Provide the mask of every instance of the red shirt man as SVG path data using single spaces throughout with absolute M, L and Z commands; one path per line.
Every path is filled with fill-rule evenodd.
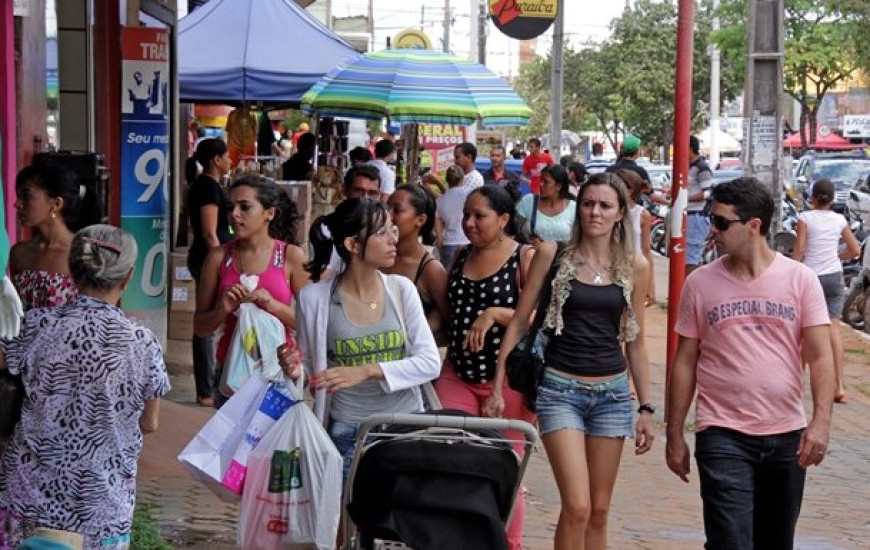
M 532 193 L 538 193 L 540 188 L 540 179 L 541 171 L 554 163 L 552 157 L 547 153 L 541 151 L 541 141 L 537 138 L 533 138 L 529 140 L 530 153 L 524 160 L 522 166 L 522 175 L 524 180 L 529 181 L 530 188 Z

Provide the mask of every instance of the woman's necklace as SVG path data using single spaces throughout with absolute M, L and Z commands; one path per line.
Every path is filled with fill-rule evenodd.
M 346 292 L 345 295 L 346 296 L 352 297 L 356 302 L 366 304 L 372 310 L 376 310 L 378 306 L 377 297 L 371 300 L 364 298 L 356 296 L 351 293 Z
M 587 258 L 583 258 L 585 261 L 584 265 L 593 273 L 593 277 L 592 284 L 596 285 L 600 285 L 604 283 L 603 275 L 602 271 L 609 269 L 609 266 L 605 267 L 595 267 L 591 261 Z

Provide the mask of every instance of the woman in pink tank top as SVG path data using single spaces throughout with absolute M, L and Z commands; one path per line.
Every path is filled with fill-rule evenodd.
M 277 185 L 257 176 L 246 176 L 231 184 L 228 211 L 235 239 L 210 251 L 203 265 L 193 328 L 197 334 L 208 334 L 223 324 L 223 331 L 216 350 L 216 380 L 220 379 L 228 349 L 236 326 L 238 306 L 243 303 L 252 303 L 278 318 L 286 326 L 288 342 L 292 340 L 292 332 L 295 328 L 295 311 L 291 305 L 294 297 L 310 279 L 303 267 L 305 255 L 300 246 L 284 241 L 292 241 L 296 224 L 299 218 L 295 205 Z M 257 287 L 249 292 L 239 281 L 242 274 L 259 276 Z M 215 395 L 218 406 L 229 396 Z

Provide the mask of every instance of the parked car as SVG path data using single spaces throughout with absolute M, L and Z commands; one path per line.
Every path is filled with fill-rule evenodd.
M 843 213 L 845 209 L 850 190 L 857 181 L 864 178 L 870 171 L 870 160 L 861 149 L 847 152 L 827 153 L 810 152 L 801 157 L 796 168 L 793 186 L 796 198 L 801 199 L 805 202 L 809 200 L 809 191 L 815 181 L 825 178 L 832 180 L 836 187 L 835 199 L 832 205 L 832 210 Z
M 720 160 L 716 169 L 719 170 L 737 170 L 742 169 L 743 165 L 741 158 L 731 157 L 724 157 L 720 159 Z
M 744 172 L 739 169 L 720 169 L 712 171 L 713 175 L 714 185 L 739 178 L 743 176 Z
M 849 191 L 846 203 L 849 214 L 853 217 L 861 219 L 866 226 L 870 226 L 870 173 L 863 178 L 858 179 Z

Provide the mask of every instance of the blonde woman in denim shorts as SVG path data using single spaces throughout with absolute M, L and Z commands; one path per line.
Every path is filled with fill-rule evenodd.
M 633 250 L 629 214 L 629 197 L 624 183 L 616 174 L 594 174 L 581 189 L 572 237 L 563 253 L 555 261 L 559 262 L 555 279 L 545 281 L 556 250 L 555 242 L 543 242 L 532 260 L 527 285 L 502 342 L 494 388 L 500 388 L 505 375 L 505 358 L 528 328 L 544 283 L 552 284 L 552 298 L 547 307 L 544 329 L 550 337 L 545 354 L 546 371 L 536 399 L 539 427 L 561 497 L 561 510 L 556 530 L 554 549 L 563 550 L 580 547 L 590 550 L 604 550 L 607 545 L 607 519 L 625 438 L 635 436 L 636 455 L 649 451 L 653 441 L 652 417 L 655 411 L 650 401 L 649 363 L 644 342 L 644 311 L 649 265 L 640 252 Z M 627 372 L 630 367 L 640 405 L 635 422 Z M 504 405 L 494 389 L 487 415 L 499 416 Z

